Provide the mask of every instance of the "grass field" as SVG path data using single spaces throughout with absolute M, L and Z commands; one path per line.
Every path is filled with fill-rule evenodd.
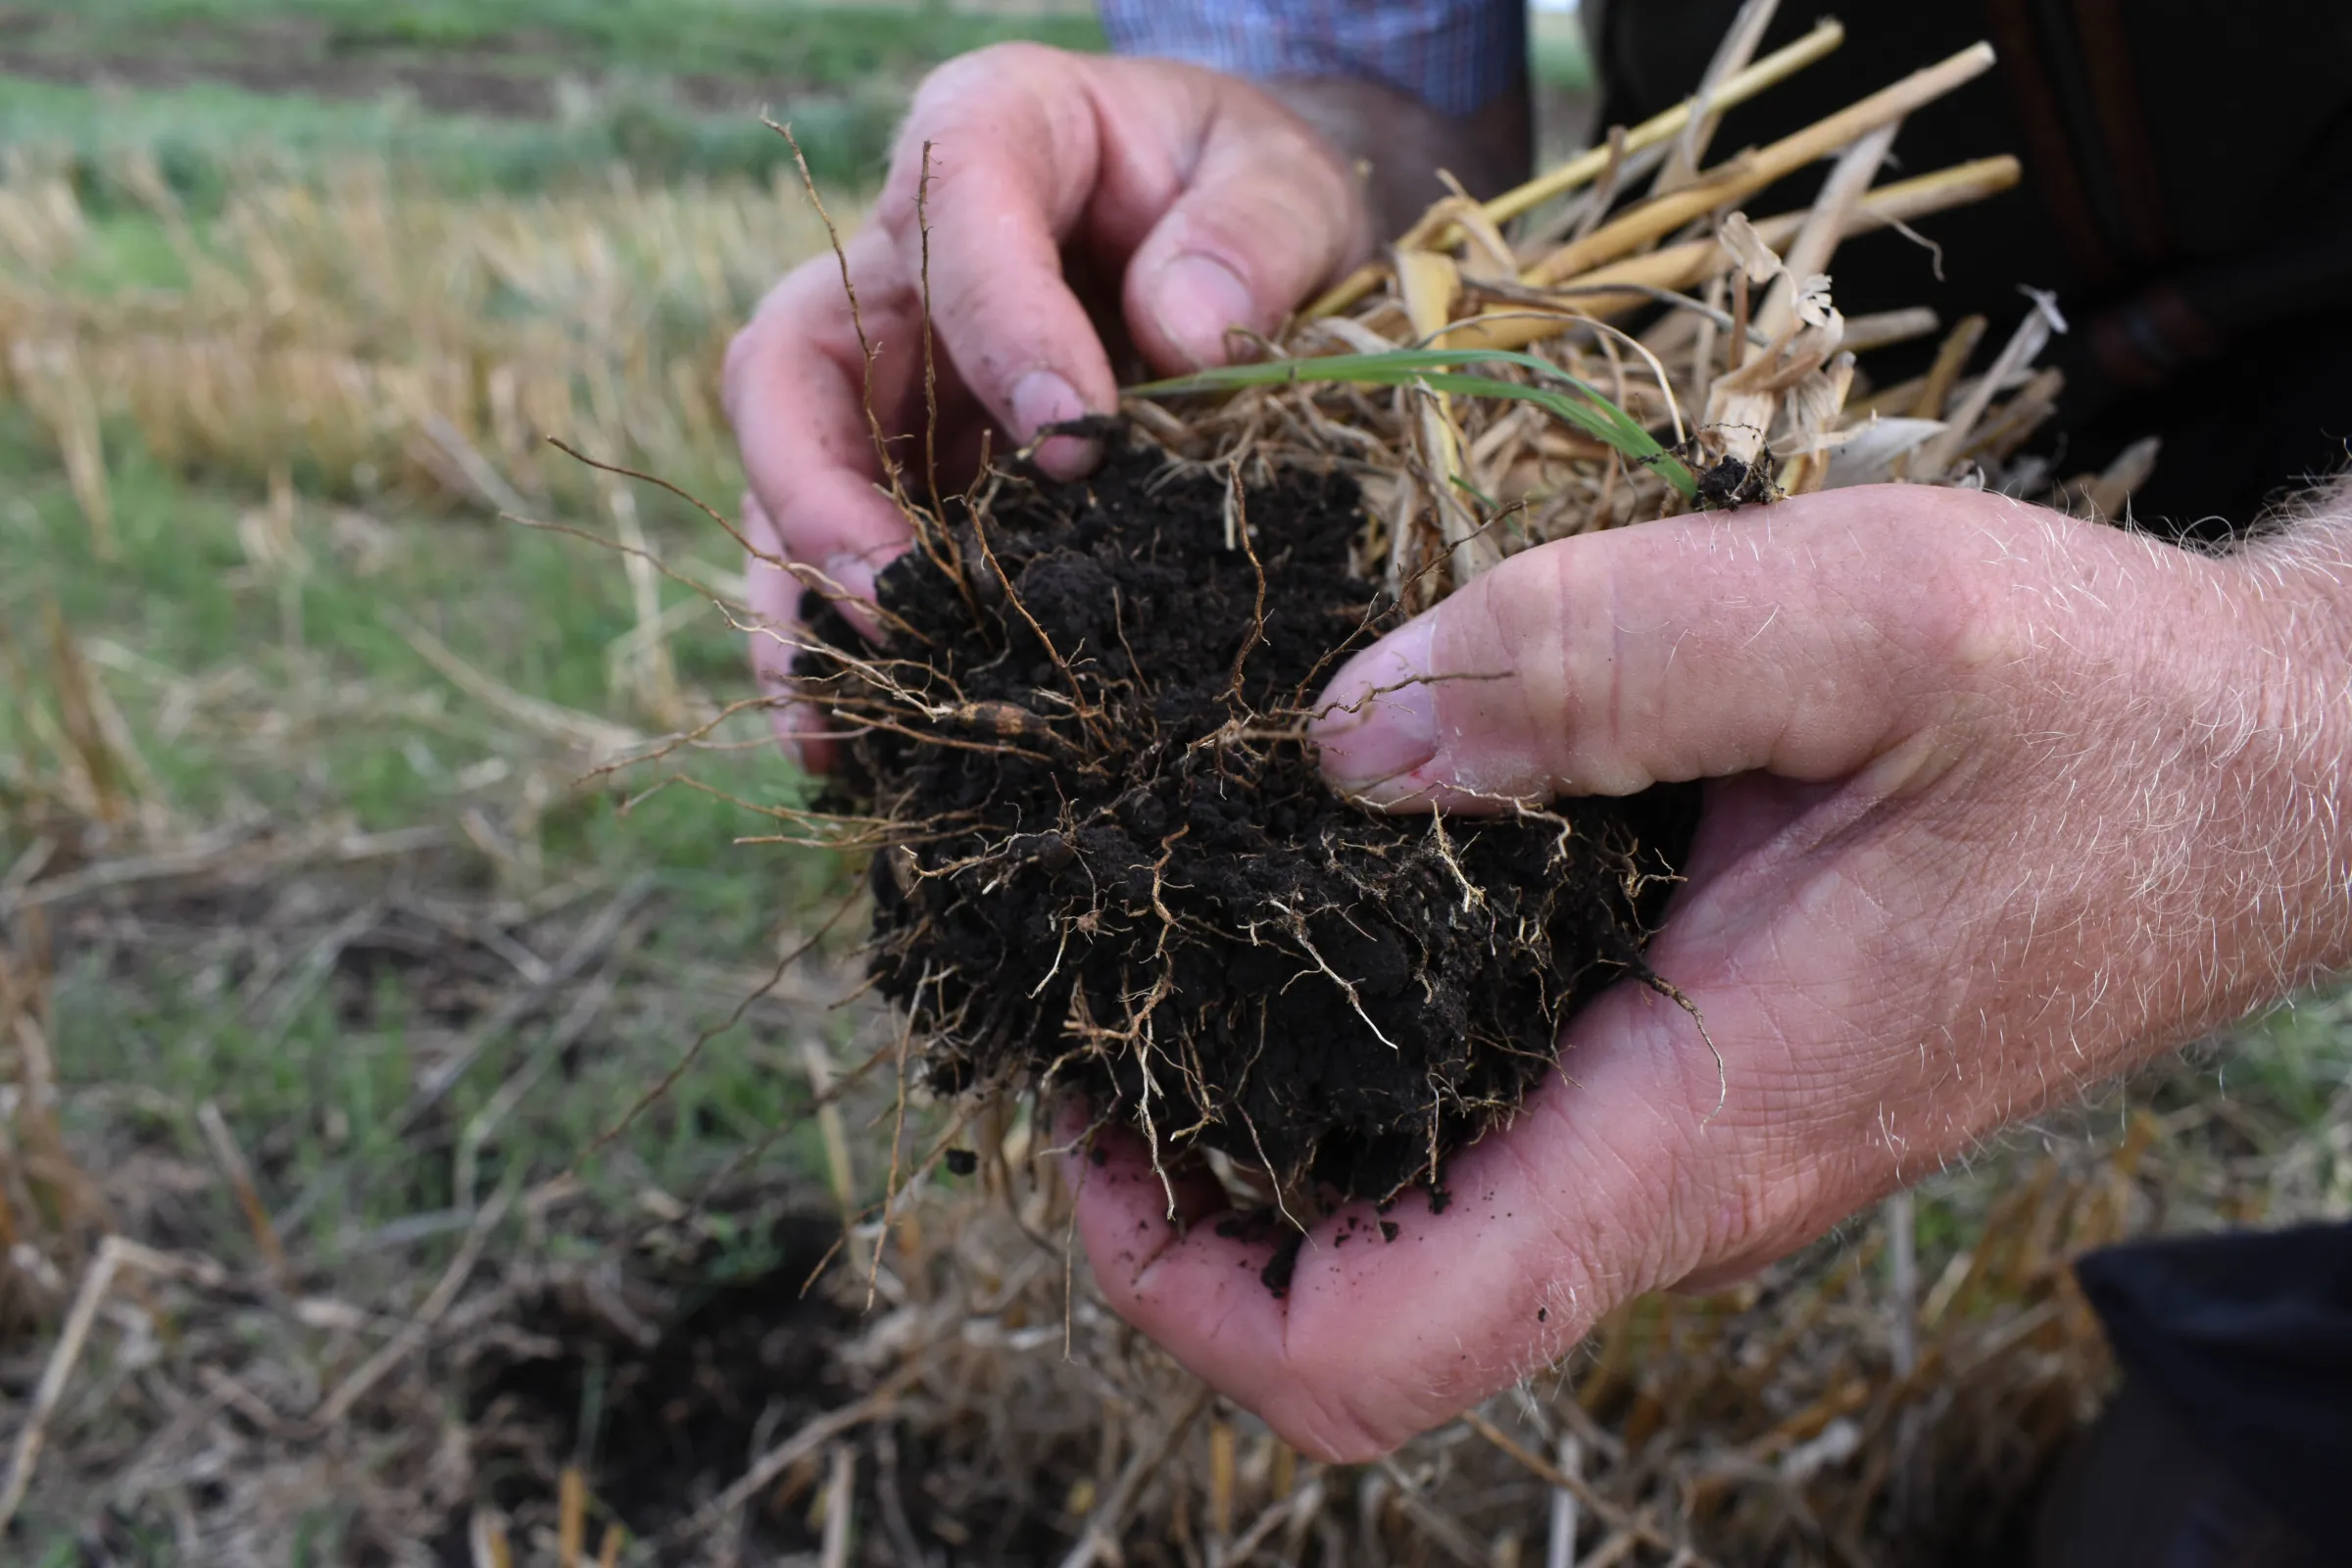
M 613 482 L 540 448 L 524 424 L 730 495 L 710 379 L 723 337 L 765 280 L 770 255 L 807 246 L 806 218 L 767 190 L 453 198 L 337 158 L 305 182 L 253 174 L 211 216 L 192 217 L 128 155 L 113 166 L 118 203 L 81 205 L 71 177 L 27 171 L 9 183 L 13 403 L 4 436 L 24 483 L 10 501 L 0 592 L 21 704 L 0 722 L 18 812 L 7 853 L 24 875 L 54 875 L 80 858 L 325 826 L 364 836 L 430 829 L 451 843 L 425 876 L 483 897 L 527 898 L 581 875 L 615 886 L 651 874 L 663 920 L 645 936 L 644 965 L 743 966 L 838 873 L 820 861 L 732 849 L 760 819 L 710 796 L 666 792 L 621 818 L 626 783 L 582 784 L 594 765 L 701 716 L 741 683 L 739 640 L 714 610 L 616 555 L 498 519 L 501 504 L 658 547 L 710 579 L 737 574 L 726 540 L 674 501 Z M 67 1024 L 88 1001 L 93 1046 L 61 1028 L 73 1063 L 125 1076 L 171 1036 L 146 1080 L 194 1104 L 220 1073 L 230 1119 L 294 1139 L 295 1168 L 318 1153 L 292 1129 L 377 1071 L 405 1074 L 400 967 L 368 981 L 390 1032 L 376 1054 L 341 1053 L 332 985 L 269 1000 L 257 978 L 232 984 L 210 1011 L 183 1003 L 223 983 L 171 970 L 151 977 L 169 1012 L 126 1031 L 119 973 L 92 991 L 70 961 L 59 976 Z M 797 789 L 787 768 L 744 751 L 708 758 L 698 773 L 758 799 Z M 68 713 L 87 705 L 112 717 L 92 757 L 75 751 Z M 771 1090 L 732 1125 L 771 1122 L 783 1103 Z M 627 1102 L 609 1094 L 569 1117 L 583 1124 Z M 598 1063 L 618 1084 L 647 1058 Z M 249 1037 L 236 1024 L 258 1006 L 272 1022 Z M 78 825 L 41 833 L 43 808 Z M 387 231 L 410 237 L 408 248 L 372 250 Z M 384 894 L 337 887 L 328 902 Z
M 778 160 L 775 142 L 756 122 L 762 109 L 792 118 L 820 176 L 858 181 L 879 172 L 895 111 L 910 82 L 937 61 L 995 40 L 1025 36 L 1076 48 L 1099 47 L 1102 34 L 1087 10 L 1051 9 L 1023 12 L 890 5 L 803 6 L 771 0 L 544 0 L 483 6 L 453 0 L 96 0 L 91 5 L 17 7 L 0 38 L 0 133 L 10 141 L 63 142 L 85 154 L 126 146 L 148 148 L 176 189 L 201 198 L 220 189 L 224 160 L 266 148 L 273 158 L 360 152 L 424 171 L 445 189 L 486 183 L 516 189 L 602 175 L 617 161 L 653 177 L 757 174 Z
M 616 1222 L 728 1177 L 710 1279 L 766 1253 L 772 1210 L 830 1203 L 822 1140 L 795 1123 L 824 1053 L 854 1050 L 872 1019 L 826 1006 L 849 983 L 821 956 L 763 994 L 677 1085 L 600 1153 L 590 1154 L 702 1032 L 726 1023 L 846 891 L 828 857 L 734 844 L 768 824 L 747 806 L 678 788 L 627 805 L 659 772 L 598 778 L 594 769 L 743 694 L 741 639 L 709 603 L 612 552 L 499 519 L 504 507 L 657 550 L 684 572 L 724 586 L 741 568 L 724 535 L 663 494 L 600 478 L 538 445 L 548 432 L 730 501 L 736 483 L 711 386 L 726 333 L 817 230 L 759 106 L 794 118 L 821 170 L 852 182 L 877 165 L 893 105 L 930 59 L 1011 31 L 1087 41 L 1085 18 L 906 17 L 892 12 L 556 4 L 537 8 L 403 7 L 88 6 L 18 17 L 0 82 L 0 315 L 8 341 L 0 443 L 0 917 L 11 939 L 0 1014 L 38 1018 L 41 1064 L 10 1052 L 0 1246 L 53 1244 L 62 1262 L 102 1228 L 242 1266 L 284 1265 L 339 1296 L 393 1304 L 448 1261 L 486 1200 L 580 1174 L 576 1213 L 534 1255 L 593 1254 Z M 8 1560 L 72 1560 L 98 1536 L 148 1553 L 144 1504 L 102 1523 L 135 1461 L 108 1446 L 126 1401 L 102 1351 L 61 1414 L 41 1488 L 16 1521 Z M 694 761 L 701 782 L 757 806 L 803 788 L 746 722 Z M 29 1354 L 64 1303 L 38 1277 L 0 1264 L 0 1357 Z M 332 1561 L 347 1521 L 330 1498 L 258 1528 Z M 238 85 L 266 40 L 291 33 L 302 70 Z M 35 1161 L 46 1107 L 82 1177 Z M 457 84 L 479 101 L 430 107 L 459 60 L 498 65 Z
M 100 1236 L 150 1248 L 89 1322 L 2 1557 L 11 1562 L 577 1562 L 564 1520 L 674 1517 L 686 1497 L 623 1500 L 743 1469 L 748 1456 L 919 1342 L 938 1385 L 903 1460 L 992 1451 L 995 1494 L 928 1493 L 918 1522 L 937 1560 L 1054 1560 L 1114 1495 L 1138 1416 L 1056 1356 L 1065 1323 L 1140 1366 L 1144 1352 L 1058 1296 L 1060 1257 L 976 1223 L 969 1241 L 907 1217 L 874 1315 L 824 1317 L 818 1403 L 737 1410 L 729 1381 L 785 1354 L 761 1335 L 820 1320 L 799 1284 L 891 1161 L 887 1091 L 815 1114 L 825 1084 L 895 1038 L 851 991 L 855 870 L 820 853 L 742 843 L 808 787 L 726 704 L 748 694 L 738 636 L 707 599 L 615 551 L 500 518 L 514 511 L 646 550 L 724 592 L 741 573 L 725 536 L 674 497 L 592 472 L 541 444 L 552 433 L 729 505 L 739 482 L 711 385 L 726 337 L 775 271 L 822 242 L 758 108 L 792 120 L 848 208 L 878 169 L 893 112 L 926 64 L 996 37 L 1099 40 L 1084 10 L 635 0 L 85 0 L 9 9 L 0 34 L 0 1438 L 16 1440 Z M 2035 1242 L 2045 1296 L 2058 1243 L 2146 1222 L 2352 1213 L 2352 1027 L 2339 1001 L 2285 1014 L 2130 1101 L 2101 1101 L 2052 1135 L 2054 1192 L 2108 1194 Z M 894 1561 L 897 1447 L 832 1445 L 776 1475 L 761 1528 L 809 1561 Z M 1966 1305 L 2005 1176 L 2039 1156 L 2030 1140 L 1931 1187 L 1918 1201 L 1918 1273 Z M 1295 1507 L 1296 1460 L 1224 1411 L 1196 1434 L 1204 1482 L 1157 1510 Z M 1370 1470 L 1327 1479 L 1363 1531 L 1443 1540 Z M 716 720 L 685 786 L 637 797 L 671 767 L 600 772 L 664 735 Z M 1644 1308 L 1612 1331 L 1668 1358 L 1695 1321 L 1730 1326 L 1747 1307 Z M 858 1557 L 824 1555 L 826 1500 L 861 1508 Z M 1860 1225 L 1822 1256 L 1876 1279 L 1879 1233 Z M 1881 1356 L 1836 1308 L 1820 1365 Z M 1049 1417 L 988 1437 L 973 1389 Z M 995 1521 L 1002 1556 L 956 1555 L 956 1520 Z M 711 1042 L 660 1101 L 631 1113 L 704 1034 Z M 557 1502 L 567 1469 L 593 1480 L 590 1503 Z M 1603 1359 L 1632 1399 L 1641 1362 Z

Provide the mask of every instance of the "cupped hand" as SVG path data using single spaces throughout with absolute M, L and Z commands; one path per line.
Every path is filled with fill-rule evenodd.
M 1516 1117 L 1453 1161 L 1443 1214 L 1408 1197 L 1390 1213 L 1393 1241 L 1343 1212 L 1309 1234 L 1283 1298 L 1259 1281 L 1265 1250 L 1202 1224 L 1171 1225 L 1161 1183 L 1133 1140 L 1107 1135 L 1070 1170 L 1091 1265 L 1111 1305 L 1309 1454 L 1356 1460 L 1384 1450 L 1556 1359 L 1612 1306 L 1651 1288 L 1727 1281 L 1796 1249 L 1867 1202 L 1965 1153 L 1998 1129 L 2352 958 L 2352 728 L 2344 526 L 2216 559 L 1979 493 L 1886 487 L 1842 491 L 1556 543 L 1514 557 L 1342 669 L 1316 727 L 1327 776 L 1370 803 L 1397 809 L 1496 810 L 1500 802 L 1710 779 L 1695 849 L 1648 959 L 1705 1020 L 1630 982 L 1603 994 L 1564 1030 L 1562 1065 Z M 1216 1206 L 1211 1185 L 1178 1187 L 1189 1221 Z
M 836 256 L 818 256 L 784 277 L 729 349 L 724 394 L 751 485 L 744 506 L 754 613 L 773 627 L 791 624 L 806 577 L 815 591 L 870 599 L 875 572 L 907 544 L 907 522 L 879 487 L 878 433 L 919 497 L 930 483 L 925 438 L 936 436 L 942 485 L 961 486 L 977 462 L 983 430 L 995 427 L 999 453 L 1054 424 L 1116 409 L 1117 380 L 1097 323 L 1125 336 L 1152 369 L 1173 373 L 1227 360 L 1230 328 L 1270 331 L 1306 293 L 1368 250 L 1371 232 L 1357 177 L 1302 121 L 1243 80 L 1176 63 L 1073 55 L 1034 45 L 1003 45 L 956 59 L 931 75 L 916 95 L 871 220 Z M 922 348 L 927 228 L 928 298 L 938 356 L 938 428 L 928 432 Z M 770 691 L 783 690 L 792 656 L 786 637 L 755 636 L 755 665 Z M 1036 452 L 1042 466 L 1068 477 L 1092 465 L 1084 443 L 1054 436 Z M 873 359 L 870 375 L 842 282 L 845 264 Z M 1102 278 L 1107 298 L 1087 298 L 1086 275 Z

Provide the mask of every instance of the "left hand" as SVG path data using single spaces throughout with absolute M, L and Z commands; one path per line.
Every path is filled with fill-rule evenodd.
M 1725 1076 L 1688 1014 L 1635 982 L 1607 991 L 1564 1029 L 1562 1063 L 1516 1118 L 1451 1161 L 1443 1216 L 1408 1197 L 1390 1213 L 1397 1238 L 1333 1247 L 1336 1215 L 1309 1235 L 1285 1298 L 1259 1283 L 1264 1247 L 1169 1221 L 1161 1184 L 1133 1136 L 1102 1137 L 1103 1163 L 1069 1163 L 1096 1280 L 1114 1308 L 1310 1456 L 1354 1461 L 1382 1452 L 1559 1357 L 1613 1306 L 1655 1287 L 1720 1284 L 1795 1250 L 1864 1204 L 1976 1148 L 1996 1131 L 2352 959 L 2352 724 L 2345 672 L 2352 648 L 2352 523 L 2320 521 L 2234 557 L 2209 557 L 1980 493 L 1881 486 L 1566 540 L 1519 555 L 1349 662 L 1329 688 L 1319 738 L 1333 782 L 1393 809 L 1482 808 L 1479 798 L 1632 793 L 1659 780 L 1710 779 L 1697 844 L 1648 960 L 1701 1009 Z M 1211 1183 L 1177 1185 L 1195 1221 L 1221 1202 Z
M 994 434 L 997 452 L 1034 441 L 1039 467 L 1067 479 L 1094 466 L 1092 443 L 1040 433 L 1048 426 L 1117 409 L 1117 378 L 1097 322 L 1119 322 L 1147 364 L 1166 374 L 1227 361 L 1235 326 L 1270 331 L 1301 298 L 1369 250 L 1372 232 L 1359 180 L 1337 147 L 1260 86 L 1182 63 L 1078 54 L 1006 43 L 960 57 L 932 73 L 915 95 L 871 220 L 834 254 L 810 258 L 778 283 L 729 348 L 723 388 L 749 483 L 743 503 L 755 671 L 768 695 L 789 696 L 803 591 L 832 598 L 861 622 L 879 571 L 911 542 L 908 521 L 881 487 L 883 444 L 922 494 L 934 443 L 946 485 L 961 487 Z M 810 766 L 827 766 L 833 748 L 828 718 L 790 701 L 775 710 L 785 738 Z M 926 378 L 926 334 L 936 345 L 936 384 Z M 844 276 L 856 286 L 859 313 L 850 312 Z

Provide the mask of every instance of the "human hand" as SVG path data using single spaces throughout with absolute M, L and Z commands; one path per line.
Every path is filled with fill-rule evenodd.
M 2216 559 L 1981 493 L 1882 486 L 1797 498 L 1768 511 L 1698 514 L 1558 543 L 1514 557 L 1343 668 L 1316 727 L 1328 777 L 1392 808 L 1494 809 L 1495 799 L 1632 792 L 1661 780 L 1710 779 L 1690 864 L 1647 958 L 1700 1009 L 1719 1063 L 1686 1012 L 1633 981 L 1606 992 L 1565 1027 L 1562 1064 L 1514 1120 L 1452 1161 L 1444 1215 L 1401 1200 L 1394 1242 L 1333 1246 L 1344 1211 L 1313 1230 L 1282 1299 L 1258 1281 L 1264 1250 L 1197 1222 L 1223 1200 L 1205 1177 L 1177 1183 L 1180 1228 L 1137 1140 L 1111 1133 L 1068 1168 L 1093 1272 L 1112 1306 L 1310 1455 L 1351 1461 L 1383 1451 L 1557 1358 L 1614 1305 L 1654 1287 L 1723 1284 L 1796 1249 L 1870 1200 L 1932 1172 L 2003 1127 L 2352 959 L 2351 523 L 2309 523 L 2285 541 Z
M 959 58 L 931 74 L 916 96 L 872 218 L 837 257 L 816 257 L 783 278 L 729 348 L 724 393 L 751 485 L 743 506 L 754 614 L 773 628 L 793 623 L 803 585 L 776 562 L 798 563 L 821 593 L 870 600 L 875 573 L 907 545 L 908 523 L 883 492 L 874 442 L 884 438 L 917 495 L 925 492 L 924 256 L 927 219 L 929 305 L 938 353 L 938 447 L 942 483 L 959 486 L 976 466 L 985 429 L 1026 445 L 1046 426 L 1116 409 L 1117 381 L 1099 325 L 1120 326 L 1148 366 L 1173 373 L 1226 361 L 1229 328 L 1270 331 L 1306 293 L 1369 250 L 1371 231 L 1357 179 L 1330 145 L 1272 98 L 1240 79 L 1171 62 L 1074 55 L 1033 45 L 1002 45 Z M 787 637 L 755 634 L 755 667 L 771 694 L 787 688 L 792 653 Z M 1041 467 L 1063 477 L 1086 470 L 1096 456 L 1083 441 L 1054 436 L 1036 450 Z M 842 284 L 845 266 L 873 357 L 870 372 Z M 824 746 L 811 734 L 803 755 L 821 766 Z M 917 215 L 926 144 L 930 149 L 930 185 Z M 1104 279 L 1104 298 L 1087 297 L 1085 274 Z M 786 725 L 806 722 L 806 710 L 785 708 Z

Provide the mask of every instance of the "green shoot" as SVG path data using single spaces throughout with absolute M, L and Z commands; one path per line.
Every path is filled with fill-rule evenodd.
M 1135 395 L 1156 398 L 1270 385 L 1342 382 L 1376 385 L 1419 384 L 1434 391 L 1531 403 L 1636 463 L 1652 466 L 1685 499 L 1695 496 L 1695 481 L 1689 468 L 1632 417 L 1592 386 L 1533 354 L 1491 349 L 1401 349 L 1386 353 L 1325 356 L 1301 360 L 1265 361 L 1223 367 L 1128 388 Z M 1570 388 L 1575 394 L 1460 372 L 1458 366 L 1510 364 Z

